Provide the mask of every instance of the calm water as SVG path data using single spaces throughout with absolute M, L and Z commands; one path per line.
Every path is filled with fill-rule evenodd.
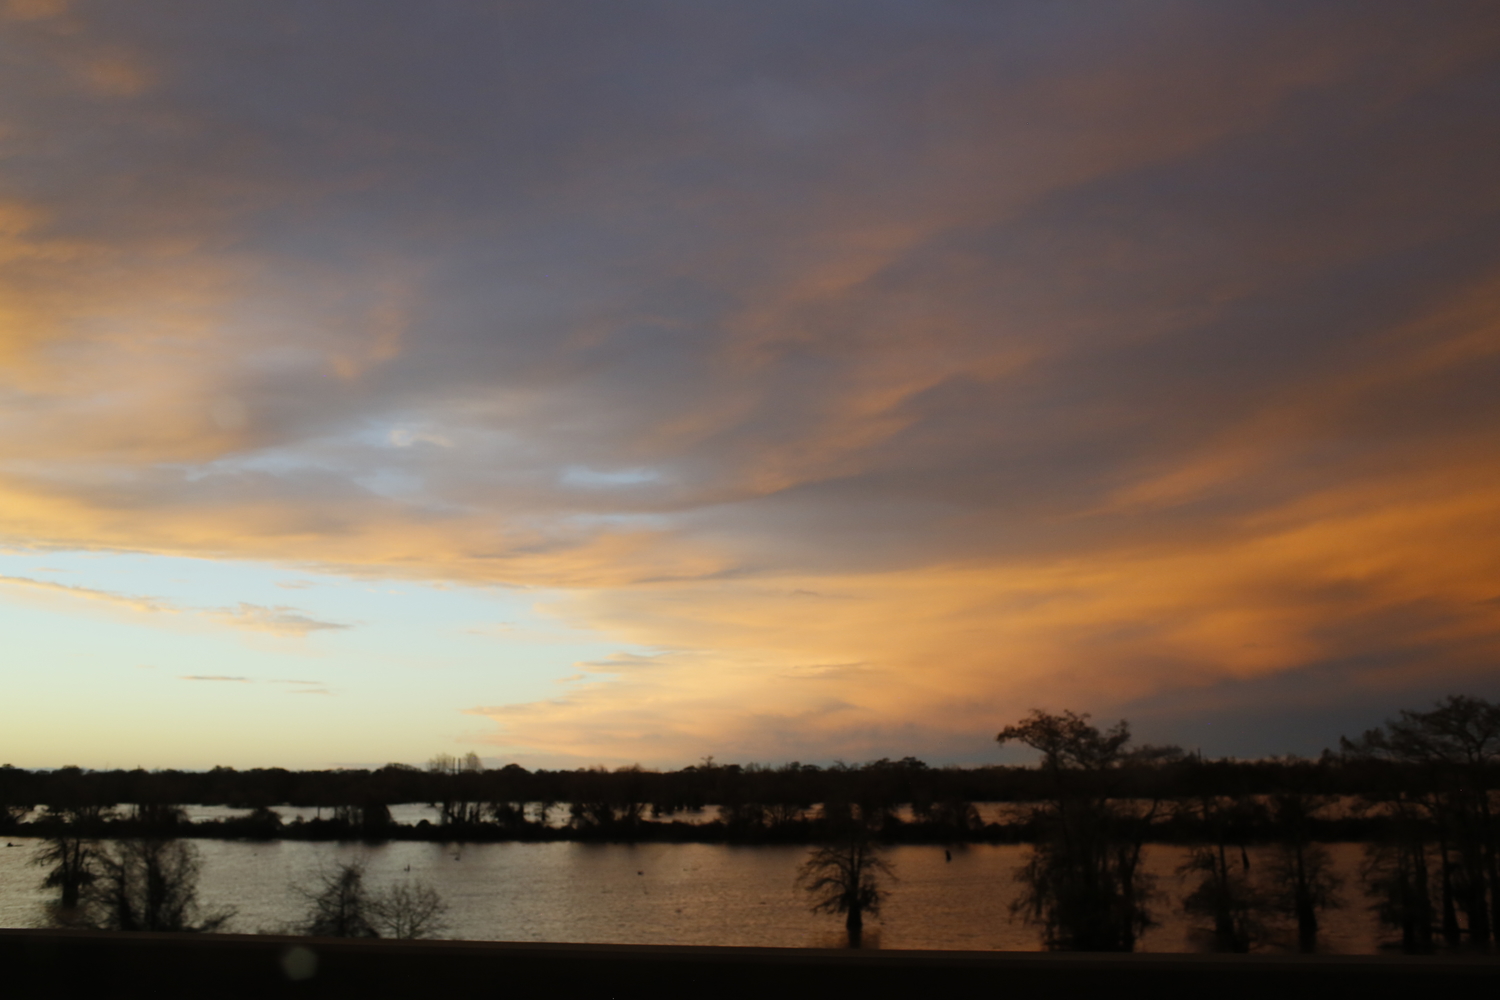
M 308 884 L 322 866 L 363 858 L 372 889 L 406 877 L 430 882 L 449 905 L 447 937 L 480 940 L 643 943 L 804 947 L 842 945 L 840 919 L 810 914 L 793 881 L 806 847 L 669 844 L 617 845 L 568 843 L 447 845 L 404 841 L 375 846 L 296 841 L 260 843 L 196 840 L 204 865 L 199 897 L 208 907 L 233 906 L 239 911 L 229 929 L 237 932 L 277 931 L 300 915 L 292 885 Z M 888 851 L 898 877 L 882 917 L 867 926 L 867 944 L 890 949 L 1038 950 L 1038 931 L 1009 915 L 1008 906 L 1018 891 L 1012 875 L 1030 849 L 1013 845 L 972 845 L 953 849 L 951 863 L 940 846 L 902 846 Z M 1177 902 L 1185 890 L 1175 871 L 1185 856 L 1181 847 L 1148 846 L 1147 863 L 1165 897 L 1156 908 L 1162 925 L 1144 935 L 1141 951 L 1201 951 L 1203 943 Z M 1325 950 L 1340 953 L 1375 952 L 1382 936 L 1356 884 L 1361 845 L 1347 844 L 1333 848 L 1345 881 L 1345 908 L 1325 914 Z M 12 838 L 13 847 L 0 848 L 0 926 L 34 926 L 49 895 L 38 887 L 43 870 L 29 863 L 38 841 Z

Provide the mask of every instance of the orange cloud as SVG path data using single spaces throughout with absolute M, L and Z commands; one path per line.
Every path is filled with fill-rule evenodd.
M 1441 20 L 1396 4 L 1356 21 L 1310 8 L 1289 21 L 1235 8 L 1183 4 L 1082 19 L 1040 9 L 909 20 L 870 15 L 854 45 L 838 15 L 798 24 L 823 55 L 811 61 L 721 12 L 680 24 L 625 18 L 614 31 L 580 30 L 562 10 L 508 13 L 505 71 L 492 66 L 495 23 L 462 16 L 304 23 L 290 7 L 249 25 L 205 5 L 175 35 L 102 9 L 12 0 L 7 24 L 29 61 L 0 75 L 14 103 L 0 205 L 0 537 L 36 546 L 246 559 L 359 575 L 567 590 L 555 613 L 653 655 L 591 663 L 559 699 L 508 705 L 502 684 L 473 698 L 511 748 L 624 760 L 782 747 L 886 754 L 892 741 L 970 742 L 1039 701 L 1087 708 L 1382 656 L 1389 684 L 1426 665 L 1447 677 L 1479 677 L 1495 648 L 1500 271 L 1492 222 L 1500 208 L 1490 104 L 1500 17 L 1478 8 Z M 192 609 L 199 619 L 291 636 L 338 627 L 284 606 Z M 11 589 L 128 605 L 132 598 L 9 579 Z M 245 38 L 222 52 L 177 38 Z M 414 50 L 456 54 L 414 69 Z M 671 54 L 642 65 L 664 36 Z
M 157 598 L 133 596 L 98 589 L 15 576 L 0 576 L 0 585 L 37 597 L 75 599 L 98 603 L 111 608 L 142 614 L 185 615 L 219 624 L 286 637 L 303 637 L 316 631 L 345 629 L 349 625 L 320 621 L 309 617 L 290 607 L 280 606 L 270 608 L 243 602 L 233 608 L 190 608 Z
M 585 757 L 690 760 L 717 748 L 748 754 L 837 746 L 872 754 L 888 752 L 892 740 L 950 746 L 961 735 L 980 748 L 988 730 L 1040 703 L 1106 710 L 1166 690 L 1265 676 L 1373 654 L 1403 656 L 1407 684 L 1437 668 L 1456 678 L 1500 656 L 1500 550 L 1474 541 L 1494 537 L 1500 525 L 1500 483 L 1403 490 L 1390 483 L 1354 496 L 1323 496 L 1241 524 L 1234 533 L 1193 544 L 1129 548 L 1070 558 L 958 564 L 867 575 L 725 582 L 710 589 L 682 584 L 575 595 L 558 611 L 628 642 L 678 647 L 646 660 L 586 665 L 595 678 L 550 701 L 474 710 L 501 724 L 493 743 Z
M 5 11 L 8 17 L 23 21 L 39 20 L 59 16 L 67 12 L 70 5 L 68 0 L 7 0 Z

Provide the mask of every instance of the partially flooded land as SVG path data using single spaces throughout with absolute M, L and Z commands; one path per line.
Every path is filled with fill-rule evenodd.
M 1174 747 L 1133 746 L 1126 722 L 1102 731 L 1083 714 L 1034 712 L 998 735 L 1041 752 L 1037 768 L 931 768 L 913 757 L 848 767 L 702 765 L 671 772 L 600 768 L 558 772 L 482 768 L 478 759 L 435 758 L 426 771 L 398 764 L 372 771 L 43 772 L 1 767 L 0 916 L 7 924 L 132 931 L 238 931 L 329 936 L 777 947 L 868 946 L 902 949 L 1334 953 L 1488 951 L 1500 937 L 1500 705 L 1453 695 L 1428 712 L 1409 712 L 1318 760 L 1208 761 Z
M 449 906 L 447 937 L 470 940 L 811 947 L 839 947 L 845 942 L 838 922 L 812 914 L 792 882 L 807 849 L 791 845 L 544 843 L 343 842 L 198 840 L 203 862 L 199 894 L 208 908 L 231 906 L 237 911 L 228 929 L 244 933 L 280 930 L 299 916 L 300 901 L 291 889 L 338 862 L 364 859 L 373 887 L 415 877 L 435 887 Z M 865 946 L 898 949 L 1037 951 L 1043 947 L 1038 929 L 1010 912 L 1021 890 L 1014 876 L 1031 849 L 1024 844 L 894 845 L 886 852 L 897 877 L 882 915 L 866 931 Z M 1210 927 L 1182 910 L 1187 883 L 1178 873 L 1189 853 L 1180 845 L 1148 845 L 1143 858 L 1158 895 L 1150 907 L 1158 923 L 1143 934 L 1136 950 L 1163 953 L 1211 950 Z M 1358 886 L 1363 844 L 1332 844 L 1336 868 L 1346 881 L 1344 905 L 1325 914 L 1318 950 L 1338 954 L 1375 953 L 1389 938 Z M 25 927 L 44 922 L 51 891 L 41 888 L 41 870 L 30 861 L 39 840 L 13 837 L 0 852 L 0 926 Z M 1282 951 L 1294 948 L 1294 927 L 1273 928 L 1256 950 Z M 1250 849 L 1252 868 L 1263 861 L 1261 849 Z M 427 806 L 398 811 L 420 815 Z

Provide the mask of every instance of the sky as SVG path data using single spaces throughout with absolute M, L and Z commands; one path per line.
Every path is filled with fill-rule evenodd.
M 1035 708 L 1129 719 L 1138 737 L 1224 755 L 1310 754 L 1451 692 L 1500 698 L 1500 14 L 1493 2 L 758 0 L 746 2 L 402 0 L 0 0 L 0 761 L 27 767 L 375 766 L 461 752 L 532 767 L 920 757 L 934 764 L 1016 762 L 993 736 Z

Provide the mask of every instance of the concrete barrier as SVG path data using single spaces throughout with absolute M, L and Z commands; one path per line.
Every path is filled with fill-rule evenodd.
M 1304 996 L 1333 1000 L 1404 996 L 1426 1000 L 1495 995 L 1500 986 L 1500 958 L 1488 956 L 1289 956 L 1137 955 L 882 951 L 327 939 L 252 935 L 137 934 L 34 930 L 0 930 L 0 996 L 48 998 L 308 997 L 521 998 L 540 1000 L 580 997 L 790 1000 L 802 997 L 1020 998 L 1141 997 L 1279 1000 Z

